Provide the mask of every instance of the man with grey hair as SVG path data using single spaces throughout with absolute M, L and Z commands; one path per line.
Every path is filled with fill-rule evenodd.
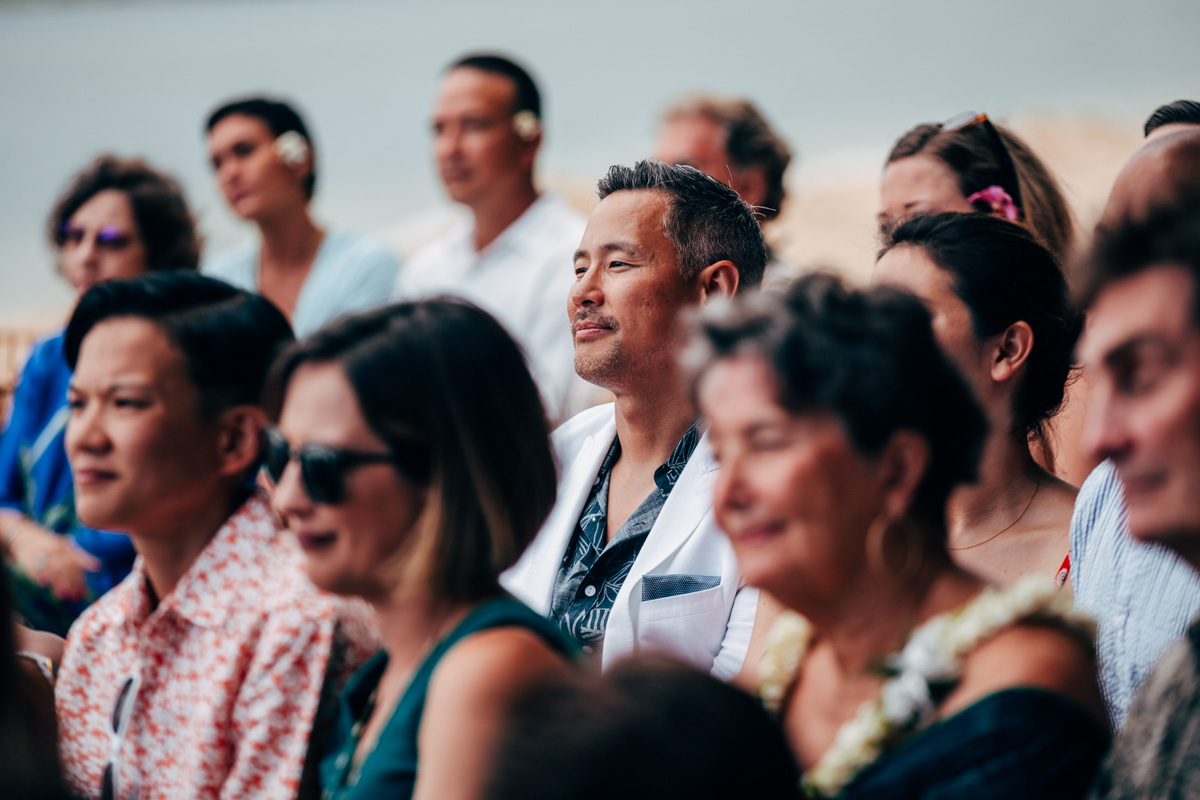
M 758 592 L 744 585 L 732 547 L 714 521 L 711 493 L 716 467 L 701 418 L 678 360 L 683 335 L 679 319 L 683 311 L 757 287 L 762 278 L 767 252 L 753 210 L 727 186 L 694 168 L 644 160 L 633 167 L 614 166 L 599 184 L 600 203 L 591 216 L 574 259 L 575 280 L 567 305 L 574 341 L 576 371 L 582 378 L 611 392 L 616 400 L 577 415 L 553 434 L 561 469 L 557 504 L 533 544 L 501 581 L 515 596 L 553 619 L 605 668 L 624 655 L 653 650 L 663 651 L 727 680 L 741 670 L 755 622 Z

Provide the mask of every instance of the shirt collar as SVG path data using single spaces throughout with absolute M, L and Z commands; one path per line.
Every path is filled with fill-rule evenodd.
M 181 578 L 173 590 L 152 610 L 143 559 L 139 557 L 128 580 L 122 586 L 128 588 L 119 599 L 118 606 L 125 620 L 140 626 L 151 616 L 173 614 L 201 627 L 218 629 L 224 626 L 240 594 L 235 588 L 243 581 L 246 567 L 257 560 L 257 552 L 277 535 L 277 528 L 266 498 L 256 493 L 249 498 L 222 526 Z
M 543 192 L 521 215 L 502 231 L 500 235 L 479 252 L 474 251 L 474 220 L 468 220 L 463 227 L 460 245 L 477 260 L 482 261 L 511 249 L 519 248 L 526 239 L 540 242 L 539 223 L 551 206 L 557 201 L 551 193 Z
M 685 433 L 674 449 L 670 457 L 655 470 L 654 479 L 661 493 L 665 495 L 671 491 L 695 450 L 698 442 L 701 437 L 701 419 L 697 418 Z

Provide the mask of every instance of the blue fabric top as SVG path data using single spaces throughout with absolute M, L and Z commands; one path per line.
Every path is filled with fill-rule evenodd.
M 323 238 L 311 268 L 297 298 L 291 317 L 291 324 L 297 338 L 302 338 L 342 316 L 363 311 L 386 304 L 400 268 L 399 261 L 383 243 L 371 237 L 347 230 L 327 230 Z M 259 243 L 249 243 L 205 259 L 201 266 L 202 272 L 250 292 L 259 292 Z
M 660 512 L 693 453 L 700 438 L 697 421 L 689 428 L 666 461 L 655 470 L 655 487 L 610 540 L 606 542 L 608 494 L 611 472 L 621 453 L 620 440 L 615 438 L 597 474 L 571 544 L 565 553 L 556 582 L 550 615 L 589 656 L 601 645 L 614 602 Z
M 1115 729 L 1121 731 L 1132 699 L 1163 654 L 1182 637 L 1193 619 L 1200 613 L 1200 576 L 1185 562 L 1167 548 L 1135 539 L 1129 534 L 1123 487 L 1112 463 L 1106 460 L 1091 473 L 1078 492 L 1070 528 L 1071 574 L 1075 604 L 1091 614 L 1097 622 L 1097 649 L 1100 683 Z
M 93 530 L 79 524 L 75 512 L 72 477 L 63 442 L 68 410 L 65 396 L 71 375 L 63 356 L 63 335 L 61 331 L 35 343 L 11 398 L 8 421 L 0 437 L 0 507 L 16 510 L 48 529 L 71 537 L 77 545 L 99 559 L 103 566 L 99 572 L 87 574 L 87 582 L 94 599 L 118 583 L 128 574 L 136 554 L 128 537 L 123 534 Z M 31 625 L 44 624 L 46 629 L 57 627 L 43 620 L 30 608 L 20 608 Z M 88 602 L 67 605 L 71 619 L 83 611 Z
M 417 669 L 370 752 L 353 775 L 352 763 L 369 707 L 373 705 L 375 692 L 388 664 L 387 652 L 378 653 L 354 674 L 342 695 L 335 728 L 318 764 L 324 799 L 347 800 L 361 798 L 388 798 L 392 800 L 406 800 L 412 796 L 419 764 L 417 741 L 429 682 L 440 661 L 455 644 L 473 633 L 494 628 L 514 626 L 531 630 L 555 650 L 567 657 L 575 654 L 572 647 L 554 624 L 511 597 L 503 597 L 480 604 L 436 645 Z

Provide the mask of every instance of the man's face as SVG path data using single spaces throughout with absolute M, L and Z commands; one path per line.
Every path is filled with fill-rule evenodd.
M 70 415 L 64 440 L 74 476 L 76 505 L 81 520 L 90 527 L 120 530 L 143 536 L 171 533 L 220 495 L 223 486 L 218 427 L 201 415 L 199 395 L 187 369 L 184 356 L 156 323 L 133 317 L 108 319 L 96 325 L 84 338 L 68 392 Z
M 574 260 L 576 279 L 568 297 L 568 313 L 572 322 L 576 372 L 587 381 L 617 393 L 640 392 L 658 380 L 669 380 L 675 375 L 679 343 L 678 313 L 685 307 L 699 303 L 699 288 L 682 277 L 675 250 L 663 232 L 663 218 L 670 202 L 662 192 L 644 191 L 619 191 L 606 197 L 592 213 Z
M 766 172 L 760 168 L 738 168 L 733 165 L 726 147 L 728 134 L 722 125 L 710 117 L 698 114 L 686 114 L 665 120 L 659 131 L 654 158 L 665 163 L 691 166 L 730 186 L 751 206 L 760 206 L 766 199 Z
M 471 68 L 456 68 L 446 75 L 436 101 L 433 122 L 435 156 L 443 183 L 452 199 L 470 206 L 498 195 L 504 196 L 531 174 L 540 136 L 524 141 L 515 133 L 512 122 L 515 92 L 514 84 L 503 76 Z
M 1200 335 L 1193 314 L 1196 288 L 1187 270 L 1173 266 L 1153 267 L 1105 287 L 1089 311 L 1088 324 L 1079 355 L 1095 381 L 1088 409 L 1083 442 L 1092 456 L 1112 460 L 1125 486 L 1130 532 L 1139 539 L 1159 541 L 1178 550 L 1195 550 L 1200 536 Z

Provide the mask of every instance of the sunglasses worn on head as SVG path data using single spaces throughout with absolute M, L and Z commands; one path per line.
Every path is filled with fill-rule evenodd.
M 307 495 L 313 502 L 332 505 L 340 503 L 344 499 L 346 474 L 356 467 L 369 464 L 390 464 L 409 479 L 422 482 L 428 478 L 428 459 L 415 444 L 411 452 L 372 453 L 332 448 L 324 445 L 309 443 L 294 451 L 277 429 L 268 429 L 266 436 L 266 449 L 264 465 L 268 478 L 277 485 L 289 463 L 294 460 L 299 462 L 302 484 Z
M 949 119 L 941 124 L 941 131 L 946 132 L 965 130 L 978 125 L 982 126 L 994 151 L 1000 162 L 1004 173 L 1004 189 L 1009 192 L 1013 203 L 1023 216 L 1024 212 L 1016 166 L 1011 154 L 999 133 L 986 114 L 974 112 L 965 112 Z
M 95 242 L 97 247 L 113 250 L 120 250 L 130 244 L 132 237 L 120 227 L 116 225 L 104 225 L 95 233 Z M 60 246 L 69 244 L 76 245 L 82 242 L 88 232 L 83 228 L 66 223 L 59 232 Z

